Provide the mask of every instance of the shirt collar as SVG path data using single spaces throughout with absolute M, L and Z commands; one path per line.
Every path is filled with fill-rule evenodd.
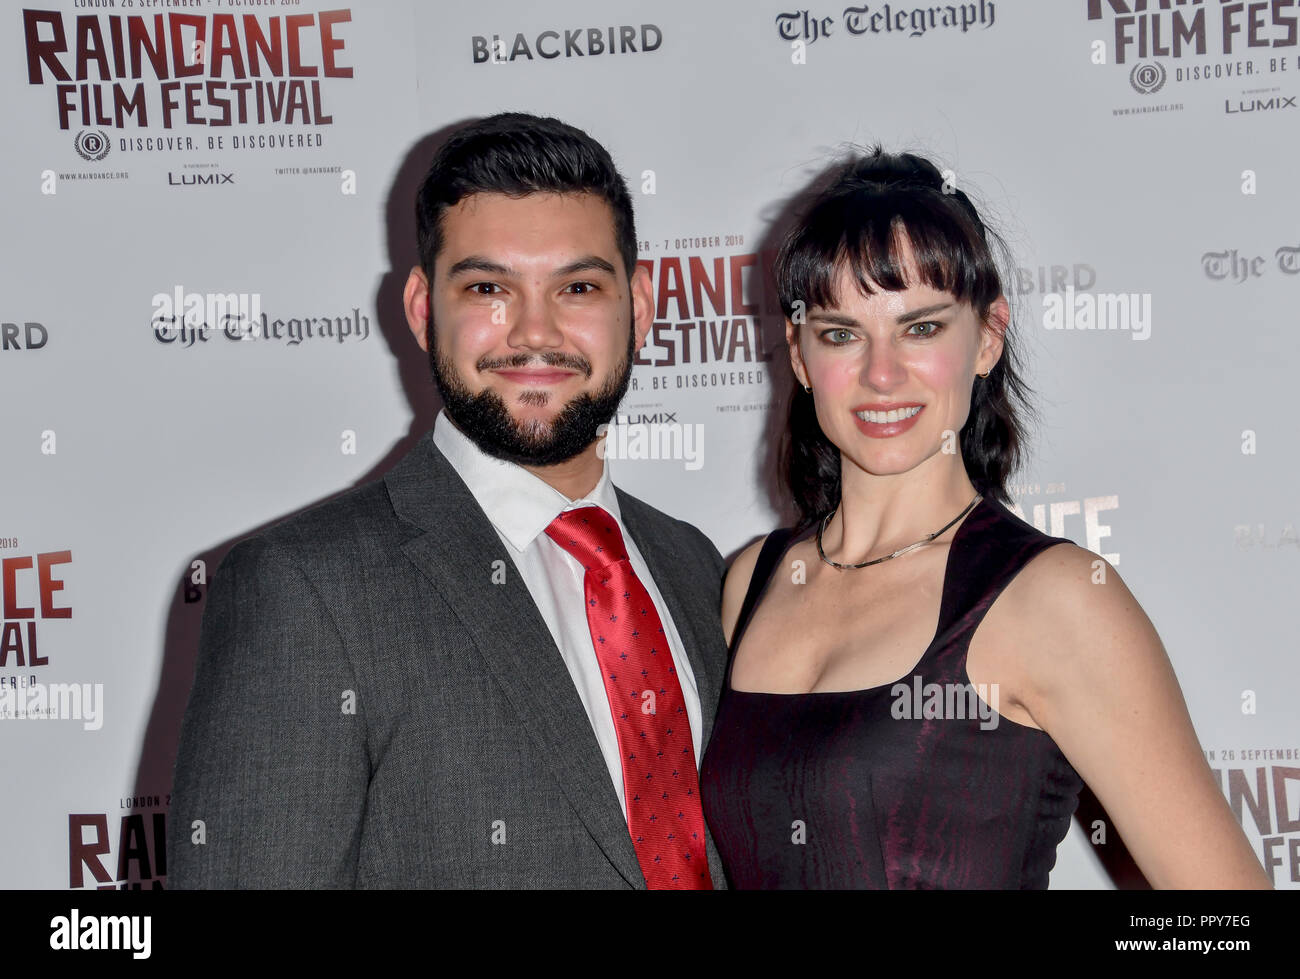
M 583 506 L 596 505 L 611 513 L 626 537 L 614 487 L 610 479 L 607 460 L 602 459 L 601 475 L 595 487 L 584 497 L 572 500 L 521 466 L 489 455 L 455 425 L 441 409 L 434 423 L 433 441 L 459 475 L 492 524 L 517 551 L 524 551 L 550 524 L 561 512 Z

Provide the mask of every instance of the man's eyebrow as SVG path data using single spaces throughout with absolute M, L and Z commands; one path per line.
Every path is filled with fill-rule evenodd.
M 941 303 L 915 309 L 899 315 L 896 319 L 896 323 L 901 325 L 936 314 L 950 308 L 953 303 Z M 858 321 L 853 317 L 846 314 L 829 311 L 814 311 L 807 316 L 809 321 L 821 321 L 832 324 L 851 327 L 859 325 Z
M 448 269 L 446 275 L 450 278 L 466 272 L 478 272 L 506 276 L 513 276 L 514 272 L 509 268 L 479 255 L 470 255 L 451 265 Z
M 613 265 L 605 259 L 594 254 L 585 256 L 555 270 L 552 277 L 562 277 L 586 271 L 601 271 L 613 276 L 617 274 Z
M 460 260 L 449 267 L 446 274 L 450 278 L 468 272 L 477 272 L 508 277 L 517 275 L 513 269 L 479 255 L 471 255 Z M 557 269 L 552 273 L 552 277 L 562 277 L 585 271 L 602 271 L 612 276 L 617 274 L 614 266 L 607 260 L 594 254 L 582 257 Z

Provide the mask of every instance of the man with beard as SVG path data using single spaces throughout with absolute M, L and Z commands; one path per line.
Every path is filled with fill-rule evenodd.
M 723 561 L 706 536 L 612 486 L 596 430 L 615 414 L 654 316 L 650 278 L 638 265 L 631 198 L 608 153 L 585 133 L 552 119 L 513 113 L 489 117 L 456 133 L 437 153 L 416 201 L 420 259 L 403 292 L 408 323 L 429 359 L 444 405 L 432 429 L 389 474 L 239 543 L 218 568 L 207 601 L 194 682 L 178 748 L 167 845 L 171 887 L 567 887 L 704 889 L 725 884 L 699 805 L 698 762 L 711 726 L 727 652 L 718 619 Z

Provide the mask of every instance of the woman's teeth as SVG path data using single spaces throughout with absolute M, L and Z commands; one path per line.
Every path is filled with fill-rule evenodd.
M 875 411 L 860 411 L 855 413 L 859 418 L 870 423 L 883 424 L 898 422 L 912 417 L 920 411 L 923 406 L 915 406 L 910 408 L 896 409 L 887 412 Z

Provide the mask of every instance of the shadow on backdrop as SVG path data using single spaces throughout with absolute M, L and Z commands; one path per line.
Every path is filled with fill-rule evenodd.
M 414 211 L 415 196 L 439 147 L 457 130 L 473 120 L 466 119 L 437 130 L 416 142 L 407 152 L 390 187 L 384 210 L 389 267 L 374 288 L 378 331 L 390 348 L 399 381 L 412 411 L 408 431 L 396 440 L 386 454 L 354 483 L 196 553 L 179 558 L 175 579 L 178 583 L 167 613 L 162 667 L 136 771 L 134 796 L 157 795 L 160 787 L 170 788 L 179 733 L 194 675 L 206 586 L 189 586 L 191 561 L 202 560 L 210 577 L 230 549 L 241 540 L 381 477 L 411 450 L 432 423 L 441 404 L 425 354 L 414 341 L 406 319 L 401 296 L 411 268 L 419 264 Z M 165 875 L 165 839 L 153 840 L 154 867 L 146 866 L 147 854 L 120 868 L 125 874 L 112 879 L 130 883 Z M 147 824 L 151 810 L 139 810 Z

